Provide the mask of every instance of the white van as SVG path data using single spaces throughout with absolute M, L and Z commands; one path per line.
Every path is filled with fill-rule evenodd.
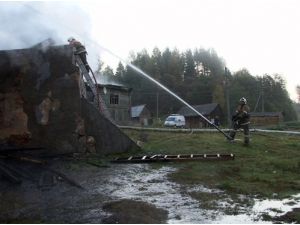
M 169 127 L 181 127 L 181 128 L 185 127 L 186 123 L 185 122 L 185 117 L 183 115 L 175 114 L 171 114 L 171 115 L 167 117 L 164 123 L 164 126 Z

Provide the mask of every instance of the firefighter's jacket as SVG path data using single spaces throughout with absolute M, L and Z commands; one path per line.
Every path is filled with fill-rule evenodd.
M 250 109 L 247 104 L 246 106 L 244 103 L 244 105 L 240 105 L 237 107 L 235 115 L 233 115 L 232 120 L 235 122 L 239 122 L 237 123 L 241 125 L 248 124 L 250 123 L 250 114 L 249 116 Z
M 76 41 L 73 41 L 70 43 L 72 47 L 73 46 L 75 49 L 75 54 L 87 53 L 86 49 L 85 48 L 80 42 L 75 40 Z

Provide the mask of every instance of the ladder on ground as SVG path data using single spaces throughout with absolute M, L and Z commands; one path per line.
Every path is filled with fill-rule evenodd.
M 155 155 L 149 156 L 150 155 L 138 156 L 133 156 L 120 158 L 116 158 L 110 162 L 114 163 L 143 163 L 164 162 L 174 162 L 195 161 L 217 161 L 234 160 L 235 157 L 234 154 L 189 154 L 169 155 L 165 155 L 157 154 L 159 155 Z
M 98 89 L 96 80 L 94 75 L 92 71 L 90 70 L 92 74 L 93 78 L 92 80 L 92 78 L 87 70 L 85 65 L 83 63 L 79 55 L 75 55 L 75 61 L 77 64 L 79 68 L 82 75 L 83 75 L 87 82 L 89 87 L 90 87 L 94 96 L 94 104 L 104 116 L 112 122 L 113 122 L 109 111 L 104 101 L 100 95 Z M 94 78 L 94 82 L 93 80 Z

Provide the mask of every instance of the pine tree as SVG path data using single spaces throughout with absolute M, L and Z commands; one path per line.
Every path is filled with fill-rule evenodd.
M 185 56 L 184 73 L 184 80 L 186 81 L 190 81 L 190 80 L 195 78 L 196 74 L 195 65 L 195 63 L 192 52 L 190 49 L 186 51 Z
M 151 70 L 152 77 L 158 81 L 161 79 L 161 72 L 162 56 L 160 50 L 156 47 L 155 47 L 152 52 L 151 60 L 152 68 L 152 72 Z
M 297 97 L 298 103 L 300 103 L 300 85 L 297 85 L 296 87 Z
M 124 78 L 126 71 L 125 73 L 125 69 L 122 63 L 120 62 L 119 61 L 118 67 L 117 67 L 115 75 L 116 79 L 117 80 L 121 83 L 124 82 Z

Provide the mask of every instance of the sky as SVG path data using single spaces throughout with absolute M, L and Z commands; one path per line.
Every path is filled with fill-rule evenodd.
M 300 77 L 298 68 L 300 57 L 300 1 L 296 0 L 100 0 L 94 1 L 87 0 L 83 1 L 45 2 L 0 2 L 0 49 L 20 47 L 25 47 L 51 35 L 58 43 L 65 43 L 69 35 L 81 40 L 86 46 L 89 53 L 88 58 L 92 65 L 96 66 L 98 57 L 113 68 L 119 60 L 106 52 L 104 48 L 108 49 L 122 58 L 127 59 L 131 51 L 137 52 L 145 48 L 150 52 L 156 46 L 162 50 L 167 47 L 171 48 L 175 47 L 182 51 L 188 48 L 214 48 L 220 57 L 224 59 L 228 68 L 233 72 L 246 67 L 252 75 L 258 75 L 280 73 L 287 82 L 287 88 L 292 99 L 296 100 L 295 86 L 300 84 Z

